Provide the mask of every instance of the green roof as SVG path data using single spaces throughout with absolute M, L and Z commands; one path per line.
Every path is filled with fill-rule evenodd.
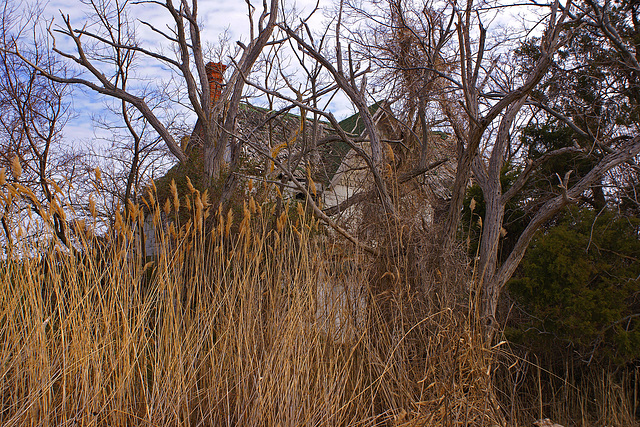
M 344 158 L 351 148 L 346 142 L 340 139 L 333 142 L 323 149 L 324 166 L 324 176 L 319 178 L 323 183 L 328 184 L 333 178 L 337 172 Z M 356 113 L 339 122 L 338 125 L 348 134 L 359 136 L 365 131 L 365 127 L 364 123 L 361 119 L 360 113 Z M 375 114 L 380 107 L 380 103 L 378 102 L 368 107 L 371 114 Z
M 340 121 L 339 125 L 345 132 L 359 136 L 364 132 L 365 126 L 363 122 L 360 118 L 360 113 L 356 113 L 351 116 Z M 369 111 L 372 115 L 375 114 L 380 107 L 380 103 L 377 102 L 369 106 Z
M 318 150 L 321 156 L 323 164 L 314 179 L 326 185 L 329 184 L 337 172 L 346 155 L 352 149 L 347 142 L 337 139 L 319 147 Z M 343 131 L 350 135 L 360 136 L 365 130 L 365 126 L 361 118 L 360 113 L 356 113 L 337 123 Z M 240 107 L 247 110 L 252 109 L 267 114 L 276 112 L 274 110 L 249 104 L 244 104 Z M 369 107 L 370 114 L 375 114 L 380 107 L 380 103 L 376 102 Z M 281 117 L 299 119 L 301 116 L 291 113 L 283 113 Z M 327 121 L 322 121 L 322 125 L 328 125 Z
M 326 185 L 329 184 L 337 172 L 345 157 L 351 149 L 350 145 L 341 139 L 336 139 L 317 148 L 322 159 L 322 165 L 314 178 L 317 181 Z M 361 136 L 365 130 L 364 122 L 361 119 L 360 113 L 356 113 L 337 123 L 343 131 L 352 136 Z M 240 106 L 240 111 L 249 111 L 253 110 L 266 115 L 279 112 L 277 111 L 243 102 Z M 300 120 L 300 115 L 288 112 L 283 112 L 277 116 L 288 120 L 293 119 Z M 381 106 L 380 102 L 376 102 L 369 107 L 370 114 L 375 114 Z M 199 119 L 191 136 L 198 134 L 200 126 Z M 329 123 L 325 121 L 320 121 L 324 126 L 328 127 Z

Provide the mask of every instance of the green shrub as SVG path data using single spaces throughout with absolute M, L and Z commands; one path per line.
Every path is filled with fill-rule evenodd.
M 585 361 L 599 360 L 622 364 L 640 357 L 640 219 L 620 217 L 606 210 L 599 214 L 593 210 L 576 208 L 567 212 L 554 227 L 538 234 L 525 257 L 516 278 L 512 279 L 508 286 L 511 295 L 523 310 L 524 316 L 517 322 L 512 321 L 507 331 L 509 337 L 516 342 L 522 343 L 538 353 L 559 352 L 563 348 L 573 349 Z

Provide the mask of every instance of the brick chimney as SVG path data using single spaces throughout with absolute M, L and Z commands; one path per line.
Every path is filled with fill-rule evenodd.
M 209 85 L 211 100 L 212 105 L 218 100 L 221 95 L 223 83 L 224 83 L 223 74 L 227 67 L 221 63 L 217 63 L 209 62 L 205 68 L 207 75 Z

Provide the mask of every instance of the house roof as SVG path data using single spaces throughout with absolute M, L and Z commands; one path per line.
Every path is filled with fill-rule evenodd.
M 291 113 L 278 114 L 274 119 L 276 123 L 269 128 L 257 129 L 265 120 L 268 114 L 274 114 L 273 110 L 246 103 L 241 105 L 241 113 L 238 121 L 241 132 L 252 132 L 255 137 L 274 140 L 279 143 L 284 143 L 299 136 L 301 116 Z M 331 136 L 336 136 L 329 122 L 319 121 L 323 129 L 318 141 L 317 151 L 320 156 L 318 163 L 314 165 L 315 169 L 313 176 L 314 181 L 328 185 L 334 177 L 345 157 L 351 149 L 350 145 L 345 142 L 340 138 Z M 358 112 L 337 123 L 346 134 L 359 136 L 364 132 L 365 126 Z M 380 108 L 380 103 L 376 103 L 369 107 L 372 114 Z M 308 123 L 312 123 L 310 119 L 306 119 Z M 310 126 L 306 132 L 311 132 Z
M 365 131 L 365 127 L 364 123 L 360 118 L 360 113 L 356 113 L 351 116 L 346 118 L 339 122 L 340 127 L 347 133 L 360 136 Z M 381 106 L 381 102 L 377 102 L 368 107 L 371 114 L 375 114 L 379 110 Z
M 290 112 L 280 112 L 247 103 L 240 104 L 237 133 L 255 144 L 261 145 L 264 149 L 271 150 L 271 154 L 290 167 L 302 181 L 307 177 L 306 165 L 300 161 L 305 153 L 304 141 L 310 141 L 313 135 L 313 120 L 306 118 L 306 126 L 303 125 L 301 116 Z M 341 139 L 327 121 L 319 121 L 320 131 L 316 136 L 318 143 L 316 152 L 319 156 L 311 160 L 312 166 L 312 177 L 315 182 L 322 184 L 324 188 L 330 187 L 351 149 L 350 145 Z M 359 113 L 355 113 L 337 123 L 343 131 L 352 136 L 361 136 L 365 131 L 365 125 Z M 451 171 L 441 168 L 425 177 L 425 181 L 434 181 L 430 185 L 434 188 L 438 188 L 438 197 L 444 197 L 447 185 L 435 185 L 435 181 L 449 181 Z M 434 131 L 429 133 L 436 138 L 434 147 L 437 153 L 436 160 L 446 157 L 453 158 L 442 145 L 451 136 L 444 132 Z M 375 114 L 381 109 L 383 102 L 376 102 L 369 107 L 370 113 Z M 196 141 L 200 127 L 197 123 L 190 140 Z M 304 126 L 304 136 L 302 131 Z
M 318 149 L 322 154 L 324 166 L 324 176 L 318 178 L 324 184 L 328 184 L 333 179 L 345 157 L 351 149 L 351 146 L 338 137 L 329 141 Z M 348 134 L 358 136 L 362 135 L 365 130 L 365 125 L 361 118 L 360 113 L 356 113 L 338 122 L 339 126 Z M 375 114 L 380 108 L 380 102 L 376 102 L 369 107 L 370 114 Z

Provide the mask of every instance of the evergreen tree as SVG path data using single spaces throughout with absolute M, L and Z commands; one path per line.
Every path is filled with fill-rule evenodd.
M 607 209 L 599 212 L 586 208 L 572 208 L 560 218 L 557 225 L 539 233 L 533 241 L 517 275 L 509 284 L 509 290 L 519 309 L 507 330 L 507 336 L 515 342 L 520 343 L 540 354 L 562 354 L 564 349 L 571 349 L 584 361 L 600 360 L 621 364 L 640 358 L 640 219 L 616 215 Z

